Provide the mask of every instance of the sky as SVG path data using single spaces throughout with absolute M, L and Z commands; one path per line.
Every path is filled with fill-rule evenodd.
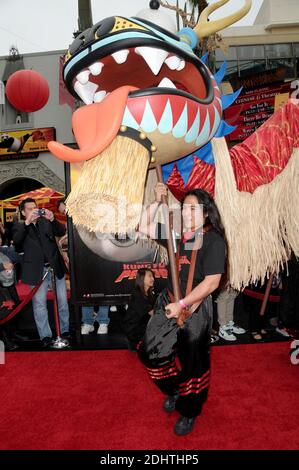
M 66 50 L 72 41 L 72 33 L 78 29 L 77 24 L 78 13 L 77 0 L 0 0 L 0 56 L 7 55 L 11 46 L 16 46 L 21 54 L 36 52 L 42 52 L 54 50 Z M 148 7 L 149 0 L 92 0 L 93 24 L 106 17 L 116 15 L 135 16 L 141 10 Z M 229 14 L 238 9 L 243 4 L 243 0 L 231 0 L 219 11 L 210 16 L 215 19 Z M 264 0 L 252 0 L 253 5 L 251 11 L 237 25 L 252 25 L 263 1 Z M 175 15 L 171 11 L 163 9 L 171 15 Z M 169 3 L 175 4 L 175 0 L 168 0 Z M 184 0 L 180 0 L 180 5 L 184 6 Z M 212 3 L 216 0 L 212 0 L 208 3 Z

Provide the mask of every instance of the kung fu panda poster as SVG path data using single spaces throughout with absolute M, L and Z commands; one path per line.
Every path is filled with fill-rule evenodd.
M 137 270 L 143 267 L 148 267 L 152 269 L 155 275 L 155 284 L 157 293 L 166 285 L 167 273 L 166 265 L 162 262 L 159 247 L 156 242 L 125 237 L 109 236 L 89 231 L 82 226 L 75 226 L 69 217 L 68 222 L 70 267 L 72 301 L 81 304 L 89 304 L 93 302 L 105 304 L 119 304 L 127 302 L 134 286 Z M 66 164 L 67 195 L 81 172 L 82 164 L 78 163 Z

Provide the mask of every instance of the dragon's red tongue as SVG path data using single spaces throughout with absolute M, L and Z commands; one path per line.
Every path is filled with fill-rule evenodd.
M 72 121 L 73 130 L 80 150 L 75 150 L 65 146 L 55 141 L 48 142 L 49 150 L 58 158 L 68 162 L 77 162 L 90 159 L 100 154 L 113 141 L 119 130 L 127 101 L 129 92 L 136 90 L 136 87 L 128 86 L 123 86 L 110 93 L 102 102 L 89 105 L 80 108 L 73 114 Z

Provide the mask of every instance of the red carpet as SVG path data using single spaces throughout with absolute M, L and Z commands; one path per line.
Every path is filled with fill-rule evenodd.
M 159 392 L 149 380 L 135 354 L 125 351 L 98 351 L 11 353 L 6 354 L 6 365 L 0 365 L 1 406 L 0 411 L 0 449 L 95 449 L 100 450 L 163 449 L 167 450 L 190 449 L 299 449 L 299 366 L 291 365 L 288 354 L 289 343 L 265 344 L 216 347 L 212 349 L 212 382 L 209 398 L 192 434 L 180 438 L 175 436 L 171 430 L 178 415 L 166 415 L 161 409 L 162 400 Z

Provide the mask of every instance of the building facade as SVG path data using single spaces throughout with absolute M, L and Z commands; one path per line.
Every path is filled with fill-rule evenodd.
M 294 80 L 298 78 L 299 70 L 299 15 L 298 0 L 287 0 L 283 2 L 278 0 L 265 0 L 258 14 L 254 25 L 229 28 L 222 32 L 222 36 L 228 47 L 228 54 L 224 55 L 219 48 L 216 52 L 216 67 L 220 66 L 225 58 L 228 63 L 226 81 L 235 89 L 254 78 L 258 85 L 263 85 L 269 82 Z M 48 81 L 50 89 L 50 95 L 49 100 L 45 107 L 34 113 L 18 113 L 5 99 L 5 93 L 0 91 L 0 132 L 54 127 L 56 132 L 56 139 L 60 142 L 65 144 L 74 142 L 71 126 L 72 108 L 67 104 L 60 104 L 60 88 L 61 84 L 60 59 L 65 51 L 54 51 L 45 53 L 26 54 L 14 62 L 13 57 L 0 57 L 0 80 L 5 83 L 11 73 L 19 68 L 32 69 L 42 74 Z M 0 199 L 22 193 L 24 188 L 33 189 L 40 186 L 47 186 L 61 192 L 65 192 L 64 163 L 56 159 L 48 152 L 42 152 L 35 158 L 15 158 L 10 160 L 0 157 Z
M 216 53 L 216 63 L 218 67 L 225 58 L 228 62 L 228 66 L 226 78 L 229 81 L 234 81 L 234 79 L 247 77 L 251 74 L 257 74 L 269 71 L 280 70 L 280 74 L 277 78 L 283 77 L 284 80 L 292 80 L 298 78 L 299 72 L 299 7 L 298 0 L 287 0 L 283 1 L 275 0 L 264 0 L 253 26 L 232 27 L 222 32 L 222 36 L 228 47 L 228 54 L 225 56 L 219 48 Z
M 52 51 L 54 52 L 29 54 L 13 58 L 13 54 L 7 57 L 0 57 L 0 79 L 5 84 L 10 74 L 19 69 L 31 69 L 37 71 L 46 78 L 49 84 L 50 94 L 47 104 L 39 111 L 32 113 L 20 113 L 11 106 L 3 93 L 0 106 L 0 129 L 2 133 L 10 131 L 23 131 L 44 128 L 54 128 L 57 140 L 63 143 L 73 143 L 74 139 L 71 127 L 72 108 L 67 104 L 60 104 L 60 58 L 65 51 Z M 24 188 L 33 189 L 42 186 L 50 187 L 61 192 L 65 192 L 64 163 L 56 159 L 48 152 L 39 153 L 37 157 L 32 153 L 32 158 L 28 158 L 24 155 L 20 159 L 16 154 L 13 159 L 8 160 L 2 152 L 0 162 L 0 199 L 22 193 Z

